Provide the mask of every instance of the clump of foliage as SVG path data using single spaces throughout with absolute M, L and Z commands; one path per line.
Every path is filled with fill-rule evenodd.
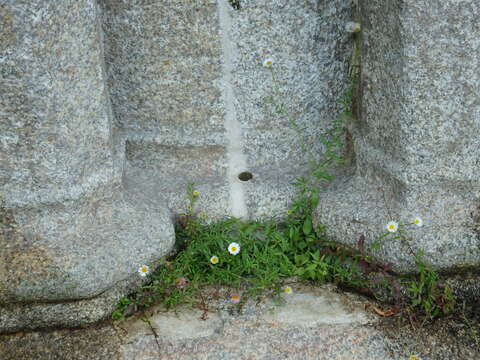
M 421 253 L 414 256 L 418 272 L 417 276 L 401 278 L 392 275 L 390 266 L 376 264 L 366 255 L 363 244 L 364 238 L 359 238 L 357 250 L 347 249 L 329 240 L 324 234 L 322 225 L 314 229 L 311 215 L 318 202 L 315 192 L 305 194 L 303 201 L 297 201 L 288 212 L 283 222 L 273 220 L 243 221 L 233 218 L 211 223 L 195 213 L 195 203 L 200 195 L 190 186 L 189 191 L 190 204 L 187 211 L 179 220 L 176 227 L 177 242 L 182 250 L 174 257 L 156 269 L 151 275 L 151 282 L 141 287 L 136 293 L 122 299 L 112 316 L 117 320 L 136 310 L 160 303 L 169 308 L 184 303 L 196 304 L 203 301 L 201 294 L 202 288 L 208 285 L 223 285 L 244 289 L 242 299 L 255 298 L 267 293 L 278 293 L 285 278 L 296 276 L 300 279 L 305 280 L 336 283 L 374 295 L 374 291 L 368 290 L 379 286 L 378 281 L 371 277 L 372 272 L 384 275 L 381 285 L 390 292 L 395 302 L 392 308 L 395 313 L 405 312 L 409 317 L 421 313 L 433 317 L 451 312 L 455 303 L 451 289 L 440 282 L 438 274 L 425 262 Z M 239 246 L 238 254 L 232 254 L 228 248 L 233 243 Z
M 425 314 L 432 317 L 451 312 L 456 302 L 450 288 L 440 282 L 438 273 L 427 264 L 421 253 L 412 252 L 417 268 L 417 275 L 403 278 L 394 275 L 390 266 L 375 264 L 366 253 L 363 236 L 358 239 L 357 249 L 348 249 L 328 240 L 321 224 L 314 228 L 312 215 L 319 202 L 318 182 L 332 180 L 329 170 L 332 166 L 343 163 L 344 124 L 352 115 L 353 90 L 359 74 L 355 72 L 351 75 L 354 84 L 341 102 L 344 107 L 344 113 L 332 123 L 331 128 L 322 139 L 325 151 L 321 160 L 310 159 L 307 174 L 296 181 L 297 195 L 281 222 L 274 220 L 243 221 L 231 218 L 211 223 L 207 221 L 205 215 L 196 213 L 196 203 L 201 194 L 190 184 L 187 190 L 189 202 L 186 212 L 179 217 L 176 227 L 177 242 L 179 250 L 177 255 L 156 269 L 151 275 L 151 282 L 143 286 L 135 293 L 121 299 L 119 305 L 112 315 L 113 319 L 119 319 L 137 310 L 161 303 L 168 307 L 174 307 L 182 303 L 198 304 L 203 302 L 202 288 L 207 285 L 224 285 L 244 289 L 242 299 L 261 296 L 266 293 L 278 293 L 285 278 L 295 276 L 303 280 L 337 283 L 373 296 L 378 287 L 386 290 L 393 302 L 392 313 L 406 313 L 411 319 L 417 314 Z M 386 239 L 392 240 L 409 241 L 398 228 L 398 224 L 391 220 L 385 234 L 381 234 L 373 246 L 380 248 Z M 288 116 L 285 105 L 271 96 L 268 101 L 274 104 L 278 114 Z M 264 64 L 271 72 L 274 89 L 278 89 L 273 70 L 273 60 L 267 59 Z M 291 119 L 292 127 L 302 135 L 303 129 Z
M 134 310 L 161 303 L 168 307 L 173 307 L 181 303 L 193 303 L 198 302 L 202 287 L 212 284 L 230 286 L 236 288 L 245 288 L 242 298 L 256 297 L 268 292 L 280 292 L 283 279 L 294 276 L 307 280 L 334 281 L 348 281 L 357 285 L 362 285 L 362 276 L 356 267 L 344 264 L 355 262 L 352 254 L 340 251 L 314 230 L 310 216 L 306 216 L 303 211 L 290 211 L 284 222 L 280 223 L 274 220 L 246 221 L 230 218 L 210 224 L 194 213 L 194 203 L 197 196 L 191 196 L 192 203 L 187 212 L 178 223 L 176 230 L 177 241 L 183 249 L 174 258 L 157 268 L 151 275 L 151 282 L 143 287 L 136 293 L 122 299 L 113 317 L 118 319 Z M 231 243 L 239 244 L 240 251 L 235 255 L 228 251 Z

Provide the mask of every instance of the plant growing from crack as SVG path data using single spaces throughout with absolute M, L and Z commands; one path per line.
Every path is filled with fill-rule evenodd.
M 455 301 L 451 289 L 441 283 L 437 273 L 425 261 L 421 252 L 411 254 L 415 259 L 418 275 L 411 277 L 399 278 L 392 275 L 392 268 L 387 265 L 376 264 L 366 252 L 364 236 L 358 239 L 357 249 L 349 249 L 328 239 L 325 235 L 325 227 L 320 225 L 315 228 L 311 217 L 319 202 L 318 182 L 331 180 L 330 168 L 343 163 L 344 133 L 345 122 L 352 117 L 352 104 L 359 72 L 353 71 L 352 86 L 341 101 L 344 108 L 343 114 L 332 122 L 331 127 L 321 139 L 325 150 L 321 159 L 317 160 L 314 154 L 308 157 L 308 172 L 296 180 L 297 194 L 281 222 L 274 220 L 243 221 L 231 218 L 208 224 L 204 216 L 196 212 L 196 204 L 201 195 L 191 183 L 187 188 L 188 203 L 185 213 L 178 216 L 176 226 L 177 254 L 169 259 L 150 274 L 150 282 L 128 297 L 123 297 L 112 315 L 113 319 L 120 319 L 136 311 L 160 303 L 169 308 L 187 303 L 209 311 L 201 290 L 207 286 L 225 285 L 233 288 L 230 301 L 241 306 L 249 298 L 259 299 L 265 296 L 281 294 L 285 279 L 295 276 L 303 280 L 332 282 L 373 295 L 375 286 L 388 290 L 395 302 L 391 313 L 406 313 L 412 319 L 421 312 L 432 317 L 452 311 Z M 303 129 L 299 126 L 282 101 L 272 59 L 266 59 L 262 65 L 271 73 L 274 93 L 268 100 L 278 114 L 289 118 L 289 122 L 302 141 L 303 152 L 308 152 Z M 391 220 L 386 230 L 372 246 L 378 250 L 386 240 L 393 241 L 399 240 L 408 244 L 409 240 L 402 230 L 403 226 Z M 383 276 L 380 281 L 371 277 L 372 272 Z

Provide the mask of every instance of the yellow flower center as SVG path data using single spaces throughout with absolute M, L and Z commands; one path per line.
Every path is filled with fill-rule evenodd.
M 145 273 L 149 270 L 145 267 L 142 267 L 141 270 L 141 272 Z
M 231 248 L 232 252 L 234 252 L 238 249 L 235 247 L 233 247 Z

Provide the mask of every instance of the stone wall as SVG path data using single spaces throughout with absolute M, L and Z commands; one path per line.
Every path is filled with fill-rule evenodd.
M 359 236 L 366 235 L 367 248 L 386 230 L 385 225 L 390 219 L 399 222 L 406 235 L 412 239 L 408 245 L 398 241 L 386 241 L 382 250 L 371 252 L 380 261 L 393 264 L 396 270 L 407 272 L 415 269 L 411 251 L 425 250 L 426 260 L 436 268 L 446 270 L 480 266 L 480 241 L 479 222 L 480 200 L 480 63 L 477 58 L 480 51 L 480 29 L 478 25 L 480 6 L 477 1 L 389 0 L 360 1 L 362 61 L 360 118 L 352 123 L 356 161 L 355 175 L 338 179 L 323 196 L 317 211 L 317 221 L 328 226 L 328 234 L 343 243 L 354 246 Z M 423 218 L 424 226 L 420 228 L 411 224 L 416 216 Z
M 226 0 L 162 0 L 154 1 L 126 0 L 4 0 L 0 6 L 0 304 L 0 331 L 7 332 L 43 327 L 82 326 L 108 316 L 121 295 L 141 282 L 135 271 L 142 264 L 154 266 L 172 249 L 174 237 L 172 216 L 186 208 L 186 185 L 193 182 L 201 194 L 197 210 L 216 218 L 231 215 L 244 218 L 272 217 L 284 213 L 295 192 L 291 182 L 306 171 L 308 156 L 320 157 L 324 150 L 320 138 L 341 110 L 338 102 L 349 86 L 348 69 L 352 51 L 351 35 L 343 27 L 352 17 L 351 0 L 241 0 L 236 7 Z M 369 254 L 403 272 L 415 269 L 410 251 L 425 250 L 427 259 L 436 269 L 449 270 L 480 265 L 480 85 L 480 31 L 478 25 L 479 5 L 475 1 L 360 0 L 362 66 L 358 116 L 350 125 L 356 164 L 322 193 L 315 221 L 327 225 L 327 234 L 341 243 L 354 246 L 359 236 L 365 234 L 367 249 L 384 231 L 388 220 L 398 221 L 412 239 L 407 245 L 395 240 Z M 424 220 L 423 228 L 410 224 L 416 215 Z M 272 70 L 261 65 L 266 58 L 274 60 Z M 248 171 L 253 178 L 241 182 L 238 175 Z M 292 121 L 302 129 L 301 135 L 293 128 Z M 275 111 L 280 102 L 286 112 Z M 301 151 L 302 142 L 309 152 Z
M 348 87 L 348 64 L 351 53 L 350 36 L 342 30 L 350 15 L 349 1 L 242 0 L 239 10 L 225 0 L 212 1 L 66 0 L 6 0 L 1 3 L 0 52 L 0 181 L 2 228 L 0 239 L 0 330 L 9 332 L 40 327 L 81 326 L 109 315 L 119 296 L 140 282 L 135 270 L 142 264 L 154 265 L 172 248 L 174 237 L 171 215 L 186 209 L 186 185 L 193 182 L 201 193 L 198 210 L 217 218 L 230 215 L 244 217 L 274 216 L 285 211 L 294 192 L 291 182 L 305 170 L 306 155 L 299 148 L 299 135 L 293 130 L 289 118 L 275 113 L 270 98 L 283 103 L 298 124 L 305 129 L 309 148 L 318 155 L 322 150 L 319 137 L 341 109 L 337 101 Z M 261 65 L 267 56 L 272 58 L 277 85 L 273 84 L 270 71 Z M 254 178 L 244 183 L 237 176 L 247 170 Z
M 125 192 L 121 183 L 121 168 L 113 147 L 111 109 L 105 84 L 104 63 L 97 5 L 94 0 L 36 1 L 12 1 L 2 2 L 0 10 L 3 21 L 0 54 L 0 179 L 3 214 L 0 242 L 0 302 L 6 305 L 0 310 L 0 330 L 14 331 L 24 327 L 52 325 L 46 320 L 54 317 L 54 323 L 76 324 L 97 319 L 103 308 L 88 309 L 77 306 L 76 301 L 96 297 L 134 275 L 139 265 L 157 262 L 172 246 L 174 238 L 173 227 L 168 210 L 161 202 L 149 203 L 139 195 Z M 49 303 L 68 303 L 61 311 L 53 311 Z M 34 317 L 25 317 L 34 307 Z
M 239 10 L 232 7 L 228 1 L 171 1 L 153 2 L 105 0 L 103 4 L 106 59 L 109 86 L 120 142 L 126 142 L 126 160 L 125 181 L 128 187 L 137 188 L 148 194 L 161 194 L 174 212 L 184 211 L 186 206 L 186 185 L 193 182 L 201 193 L 198 210 L 215 217 L 230 215 L 241 217 L 271 216 L 285 211 L 294 192 L 291 182 L 306 170 L 304 163 L 308 158 L 300 149 L 301 138 L 291 125 L 292 118 L 305 129 L 306 139 L 312 154 L 319 154 L 322 150 L 319 138 L 340 110 L 338 99 L 346 92 L 348 67 L 351 51 L 350 35 L 343 31 L 343 25 L 350 17 L 350 1 L 330 1 L 243 0 Z M 270 102 L 273 94 L 277 103 L 283 102 L 292 117 L 278 114 Z M 271 73 L 261 65 L 266 58 L 273 58 L 277 85 L 273 84 Z M 252 180 L 243 183 L 237 176 L 245 170 L 253 174 Z

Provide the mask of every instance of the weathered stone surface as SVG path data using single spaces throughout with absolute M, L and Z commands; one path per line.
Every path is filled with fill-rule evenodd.
M 120 359 L 120 354 L 118 349 L 121 344 L 118 331 L 108 325 L 103 327 L 75 330 L 61 330 L 45 332 L 23 333 L 17 333 L 13 335 L 0 335 L 0 355 L 3 360 L 63 360 L 67 359 L 72 360 L 115 360 Z
M 184 211 L 186 206 L 186 185 L 194 182 L 202 193 L 200 207 L 206 212 L 220 216 L 228 215 L 229 189 L 226 182 L 226 143 L 224 123 L 225 110 L 222 101 L 221 81 L 222 75 L 222 52 L 216 1 L 164 1 L 150 2 L 123 0 L 101 0 L 108 80 L 115 120 L 115 124 L 126 144 L 126 170 L 125 179 L 128 187 L 141 189 L 148 194 L 161 194 L 175 211 Z
M 359 311 L 358 307 L 351 311 L 346 310 L 345 300 L 340 296 L 324 291 L 326 292 L 308 293 L 297 293 L 290 296 L 286 296 L 284 305 L 260 316 L 260 320 L 269 323 L 278 323 L 283 325 L 302 326 L 314 327 L 320 324 L 325 325 L 353 324 L 351 323 L 362 324 L 368 323 L 368 317 L 364 311 Z
M 321 143 L 315 140 L 338 110 L 336 99 L 344 90 L 349 53 L 347 35 L 337 31 L 348 17 L 348 2 L 318 5 L 314 0 L 292 5 L 284 1 L 243 2 L 240 10 L 233 9 L 227 1 L 182 2 L 100 1 L 99 6 L 92 0 L 32 3 L 14 0 L 2 2 L 2 39 L 0 44 L 2 120 L 0 124 L 2 217 L 0 277 L 0 301 L 6 304 L 2 319 L 10 319 L 10 324 L 2 324 L 4 331 L 20 328 L 29 319 L 18 314 L 33 314 L 32 309 L 53 309 L 50 305 L 40 306 L 37 302 L 61 302 L 50 314 L 59 314 L 54 321 L 46 310 L 33 317 L 30 325 L 46 324 L 46 318 L 58 325 L 77 324 L 62 302 L 93 299 L 128 277 L 142 264 L 152 264 L 169 250 L 173 241 L 173 229 L 167 205 L 177 212 L 185 208 L 185 186 L 193 182 L 201 193 L 198 208 L 212 216 L 270 216 L 285 209 L 293 192 L 290 182 L 304 169 L 301 164 L 306 158 L 298 148 L 299 137 L 286 118 L 274 116 L 267 98 L 273 94 L 270 74 L 261 64 L 266 56 L 272 56 L 282 96 L 274 100 L 283 102 L 301 126 L 306 128 L 307 141 L 315 148 Z M 243 184 L 237 174 L 246 170 L 253 172 L 254 180 Z M 97 314 L 84 318 L 97 319 L 105 315 L 106 306 L 100 306 Z
M 137 288 L 141 285 L 142 281 L 137 274 L 133 274 L 130 278 L 116 283 L 114 287 L 93 298 L 63 302 L 43 302 L 23 304 L 19 303 L 4 304 L 0 309 L 0 329 L 1 333 L 13 333 L 26 330 L 76 328 L 83 327 L 101 320 L 110 318 L 111 314 L 115 309 L 121 296 L 129 293 Z
M 230 289 L 206 290 L 203 295 L 207 302 L 209 311 L 205 313 L 199 309 L 180 308 L 176 314 L 152 309 L 150 322 L 159 338 L 153 338 L 150 326 L 140 319 L 130 319 L 121 325 L 126 335 L 120 348 L 121 359 L 154 359 L 159 357 L 167 359 L 202 359 L 207 358 L 236 359 L 248 359 L 252 358 L 265 359 L 287 358 L 296 359 L 320 359 L 320 354 L 328 354 L 329 358 L 350 359 L 382 358 L 390 359 L 380 335 L 370 324 L 376 320 L 372 315 L 367 313 L 358 298 L 335 293 L 330 286 L 316 288 L 299 284 L 293 284 L 294 293 L 282 295 L 281 299 L 270 299 L 257 303 L 249 300 L 240 310 L 229 301 Z M 167 326 L 176 323 L 177 330 Z M 352 346 L 352 341 L 356 337 L 356 346 Z
M 121 182 L 121 154 L 115 154 L 109 102 L 104 80 L 104 62 L 96 2 L 92 0 L 70 1 L 12 1 L 2 1 L 1 16 L 6 19 L 0 51 L 0 184 L 2 225 L 0 236 L 0 302 L 10 304 L 9 310 L 1 308 L 2 316 L 10 317 L 17 303 L 31 304 L 33 308 L 37 302 L 64 302 L 95 297 L 134 274 L 139 265 L 151 264 L 161 258 L 173 246 L 174 234 L 170 214 L 162 202 L 135 192 L 124 192 Z M 0 331 L 17 326 L 1 321 Z M 31 319 L 25 317 L 22 321 L 26 327 Z M 106 312 L 99 306 L 98 313 Z M 65 318 L 73 315 L 62 313 Z
M 290 184 L 305 170 L 304 162 L 309 158 L 300 150 L 300 142 L 305 141 L 314 155 L 322 149 L 319 136 L 339 112 L 338 99 L 345 93 L 351 47 L 349 34 L 343 32 L 343 24 L 350 19 L 350 1 L 333 2 L 269 0 L 265 1 L 242 1 L 239 9 L 233 8 L 227 0 L 152 2 L 102 0 L 108 81 L 117 125 L 126 142 L 126 182 L 130 187 L 141 188 L 148 194 L 161 193 L 174 212 L 183 211 L 186 205 L 185 189 L 188 183 L 195 183 L 202 194 L 198 206 L 200 210 L 214 216 L 233 215 L 243 217 L 271 216 L 285 210 L 295 190 Z M 270 100 L 273 95 L 277 103 L 283 102 L 300 127 L 305 127 L 305 140 L 293 128 L 288 117 L 276 113 Z M 274 72 L 281 95 L 277 96 L 270 71 L 261 65 L 266 57 L 274 58 Z M 253 173 L 252 181 L 241 182 L 237 176 L 244 171 Z
M 305 163 L 324 151 L 320 138 L 340 113 L 341 107 L 338 101 L 343 97 L 348 87 L 348 68 L 352 50 L 351 35 L 343 31 L 344 23 L 351 19 L 351 1 L 330 1 L 246 0 L 241 2 L 241 10 L 231 10 L 230 39 L 234 45 L 232 76 L 235 99 L 235 110 L 244 135 L 243 144 L 248 169 L 254 174 L 251 184 L 246 184 L 245 188 L 247 207 L 254 217 L 271 216 L 287 208 L 296 190 L 290 183 L 306 172 Z M 268 57 L 273 60 L 272 72 L 261 65 Z M 282 103 L 287 113 L 278 113 L 274 107 Z M 291 125 L 292 120 L 297 124 L 299 131 Z M 306 146 L 307 152 L 302 151 L 302 145 Z
M 478 135 L 480 130 L 480 63 L 477 58 L 480 48 L 480 33 L 477 19 L 480 9 L 478 1 L 360 1 L 362 24 L 362 76 L 361 117 L 352 124 L 356 161 L 355 176 L 340 179 L 323 195 L 317 211 L 317 221 L 327 225 L 329 235 L 346 244 L 354 245 L 361 234 L 366 234 L 366 244 L 371 244 L 384 230 L 389 219 L 408 225 L 418 215 L 424 220 L 424 227 L 403 226 L 406 234 L 412 238 L 410 245 L 413 250 L 425 249 L 426 258 L 435 268 L 442 269 L 480 265 L 480 233 L 479 229 L 480 193 L 480 139 Z M 400 271 L 410 271 L 415 268 L 408 247 L 398 241 L 387 241 L 381 251 L 372 253 L 381 261 L 391 263 Z
M 463 327 L 459 317 L 450 323 L 439 321 L 433 325 L 424 325 L 415 331 L 409 326 L 401 326 L 393 317 L 380 320 L 372 311 L 364 309 L 365 299 L 351 294 L 341 294 L 331 286 L 312 287 L 299 284 L 292 284 L 294 294 L 282 295 L 284 301 L 280 304 L 269 299 L 261 302 L 247 301 L 241 310 L 227 299 L 231 289 L 205 289 L 203 296 L 208 306 L 208 312 L 186 307 L 167 312 L 161 307 L 152 308 L 145 314 L 130 318 L 120 323 L 107 322 L 87 329 L 21 333 L 0 336 L 0 357 L 4 360 L 83 359 L 96 360 L 199 359 L 334 359 L 343 360 L 392 359 L 405 360 L 414 354 L 425 360 L 455 360 L 478 359 L 478 351 L 468 339 L 468 328 Z M 144 319 L 148 318 L 150 325 Z

